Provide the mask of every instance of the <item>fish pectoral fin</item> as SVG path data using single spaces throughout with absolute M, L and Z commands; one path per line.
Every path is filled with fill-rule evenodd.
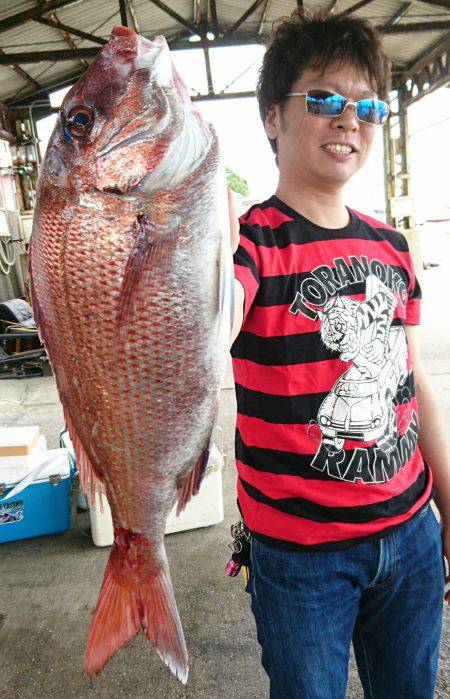
M 191 498 L 198 493 L 206 468 L 208 462 L 211 445 L 211 441 L 203 452 L 193 468 L 182 478 L 177 481 L 177 490 L 174 499 L 173 504 L 178 503 L 176 513 L 178 517 Z
M 128 259 L 122 281 L 116 319 L 120 337 L 123 339 L 124 330 L 131 320 L 137 291 L 140 283 L 144 282 L 143 275 L 157 266 L 160 273 L 164 273 L 166 259 L 170 254 L 177 235 L 180 223 L 179 218 L 175 216 L 165 224 L 158 225 L 150 220 L 146 213 L 137 217 L 136 222 L 137 232 L 134 243 L 133 249 Z
M 166 555 L 163 548 L 156 551 L 149 540 L 138 534 L 118 527 L 115 531 L 115 540 L 107 565 L 102 586 L 91 626 L 85 657 L 85 671 L 91 677 L 99 673 L 115 652 L 142 629 L 147 637 L 155 647 L 160 657 L 181 682 L 186 683 L 188 674 L 188 657 L 183 631 L 177 608 Z

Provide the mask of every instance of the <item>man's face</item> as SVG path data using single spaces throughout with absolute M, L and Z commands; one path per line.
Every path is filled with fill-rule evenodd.
M 270 138 L 276 138 L 280 175 L 295 184 L 307 183 L 323 187 L 328 190 L 339 189 L 361 168 L 367 159 L 374 137 L 379 126 L 363 123 L 357 120 L 354 107 L 348 105 L 341 116 L 334 117 L 314 115 L 306 111 L 306 96 L 293 96 L 286 99 L 282 113 L 279 103 L 270 108 L 265 123 L 266 132 Z M 322 89 L 338 93 L 355 102 L 360 99 L 377 97 L 363 68 L 351 64 L 337 62 L 329 65 L 323 73 L 320 69 L 306 68 L 299 79 L 293 85 L 290 92 L 306 92 L 313 89 Z M 353 152 L 346 154 L 333 152 L 325 147 L 335 143 L 351 145 Z

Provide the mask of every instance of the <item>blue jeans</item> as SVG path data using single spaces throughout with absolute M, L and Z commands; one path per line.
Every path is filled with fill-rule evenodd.
M 270 699 L 345 699 L 350 647 L 352 641 L 365 699 L 431 699 L 434 695 L 442 621 L 445 569 L 440 527 L 429 504 L 414 519 L 382 539 L 368 541 L 341 551 L 288 551 L 270 547 L 252 538 L 250 576 L 245 590 L 251 594 L 251 606 L 256 622 L 258 640 L 262 648 L 262 664 L 270 679 Z

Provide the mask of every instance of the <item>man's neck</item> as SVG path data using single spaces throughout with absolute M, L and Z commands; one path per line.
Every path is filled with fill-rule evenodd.
M 316 189 L 310 188 L 304 183 L 300 186 L 293 187 L 283 182 L 281 177 L 275 195 L 293 209 L 315 224 L 325 228 L 334 229 L 343 228 L 349 224 L 349 214 L 344 203 L 343 194 L 343 188 L 339 191 L 319 191 Z

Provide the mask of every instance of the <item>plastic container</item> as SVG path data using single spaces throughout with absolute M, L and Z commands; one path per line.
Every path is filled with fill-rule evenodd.
M 86 498 L 89 508 L 91 528 L 91 534 L 93 542 L 97 547 L 112 546 L 114 539 L 114 534 L 112 518 L 110 507 L 105 493 L 103 487 L 101 489 L 102 507 L 101 511 L 98 490 L 96 488 L 94 506 L 91 506 L 89 498 Z
M 213 443 L 207 467 L 207 471 L 200 487 L 199 493 L 190 500 L 183 512 L 176 516 L 176 505 L 172 510 L 167 520 L 165 533 L 168 534 L 191 529 L 208 526 L 222 522 L 224 518 L 223 506 L 222 479 L 223 457 L 218 447 Z M 90 506 L 91 531 L 93 542 L 96 546 L 108 546 L 113 544 L 114 535 L 111 511 L 105 494 L 102 488 L 103 512 L 101 511 L 97 491 L 96 492 L 94 508 Z
M 58 533 L 69 529 L 71 525 L 70 493 L 71 487 L 69 457 L 66 449 L 44 451 L 36 461 L 35 469 L 39 468 L 41 462 L 47 464 L 26 487 L 15 494 L 13 492 L 23 480 L 16 477 L 16 473 L 21 470 L 12 468 L 9 474 L 5 473 L 8 477 L 6 485 L 0 488 L 0 543 L 33 537 Z
M 31 426 L 9 427 L 4 427 L 0 428 L 0 484 L 6 484 L 11 482 L 10 475 L 13 470 L 15 479 L 18 481 L 25 477 L 34 467 L 38 455 L 46 449 L 46 441 L 44 435 L 40 435 L 40 428 L 36 425 Z
M 165 533 L 168 534 L 191 529 L 208 526 L 222 522 L 224 518 L 222 484 L 223 457 L 217 446 L 213 443 L 208 463 L 206 475 L 203 479 L 198 494 L 192 498 L 177 518 L 175 505 L 167 518 Z

